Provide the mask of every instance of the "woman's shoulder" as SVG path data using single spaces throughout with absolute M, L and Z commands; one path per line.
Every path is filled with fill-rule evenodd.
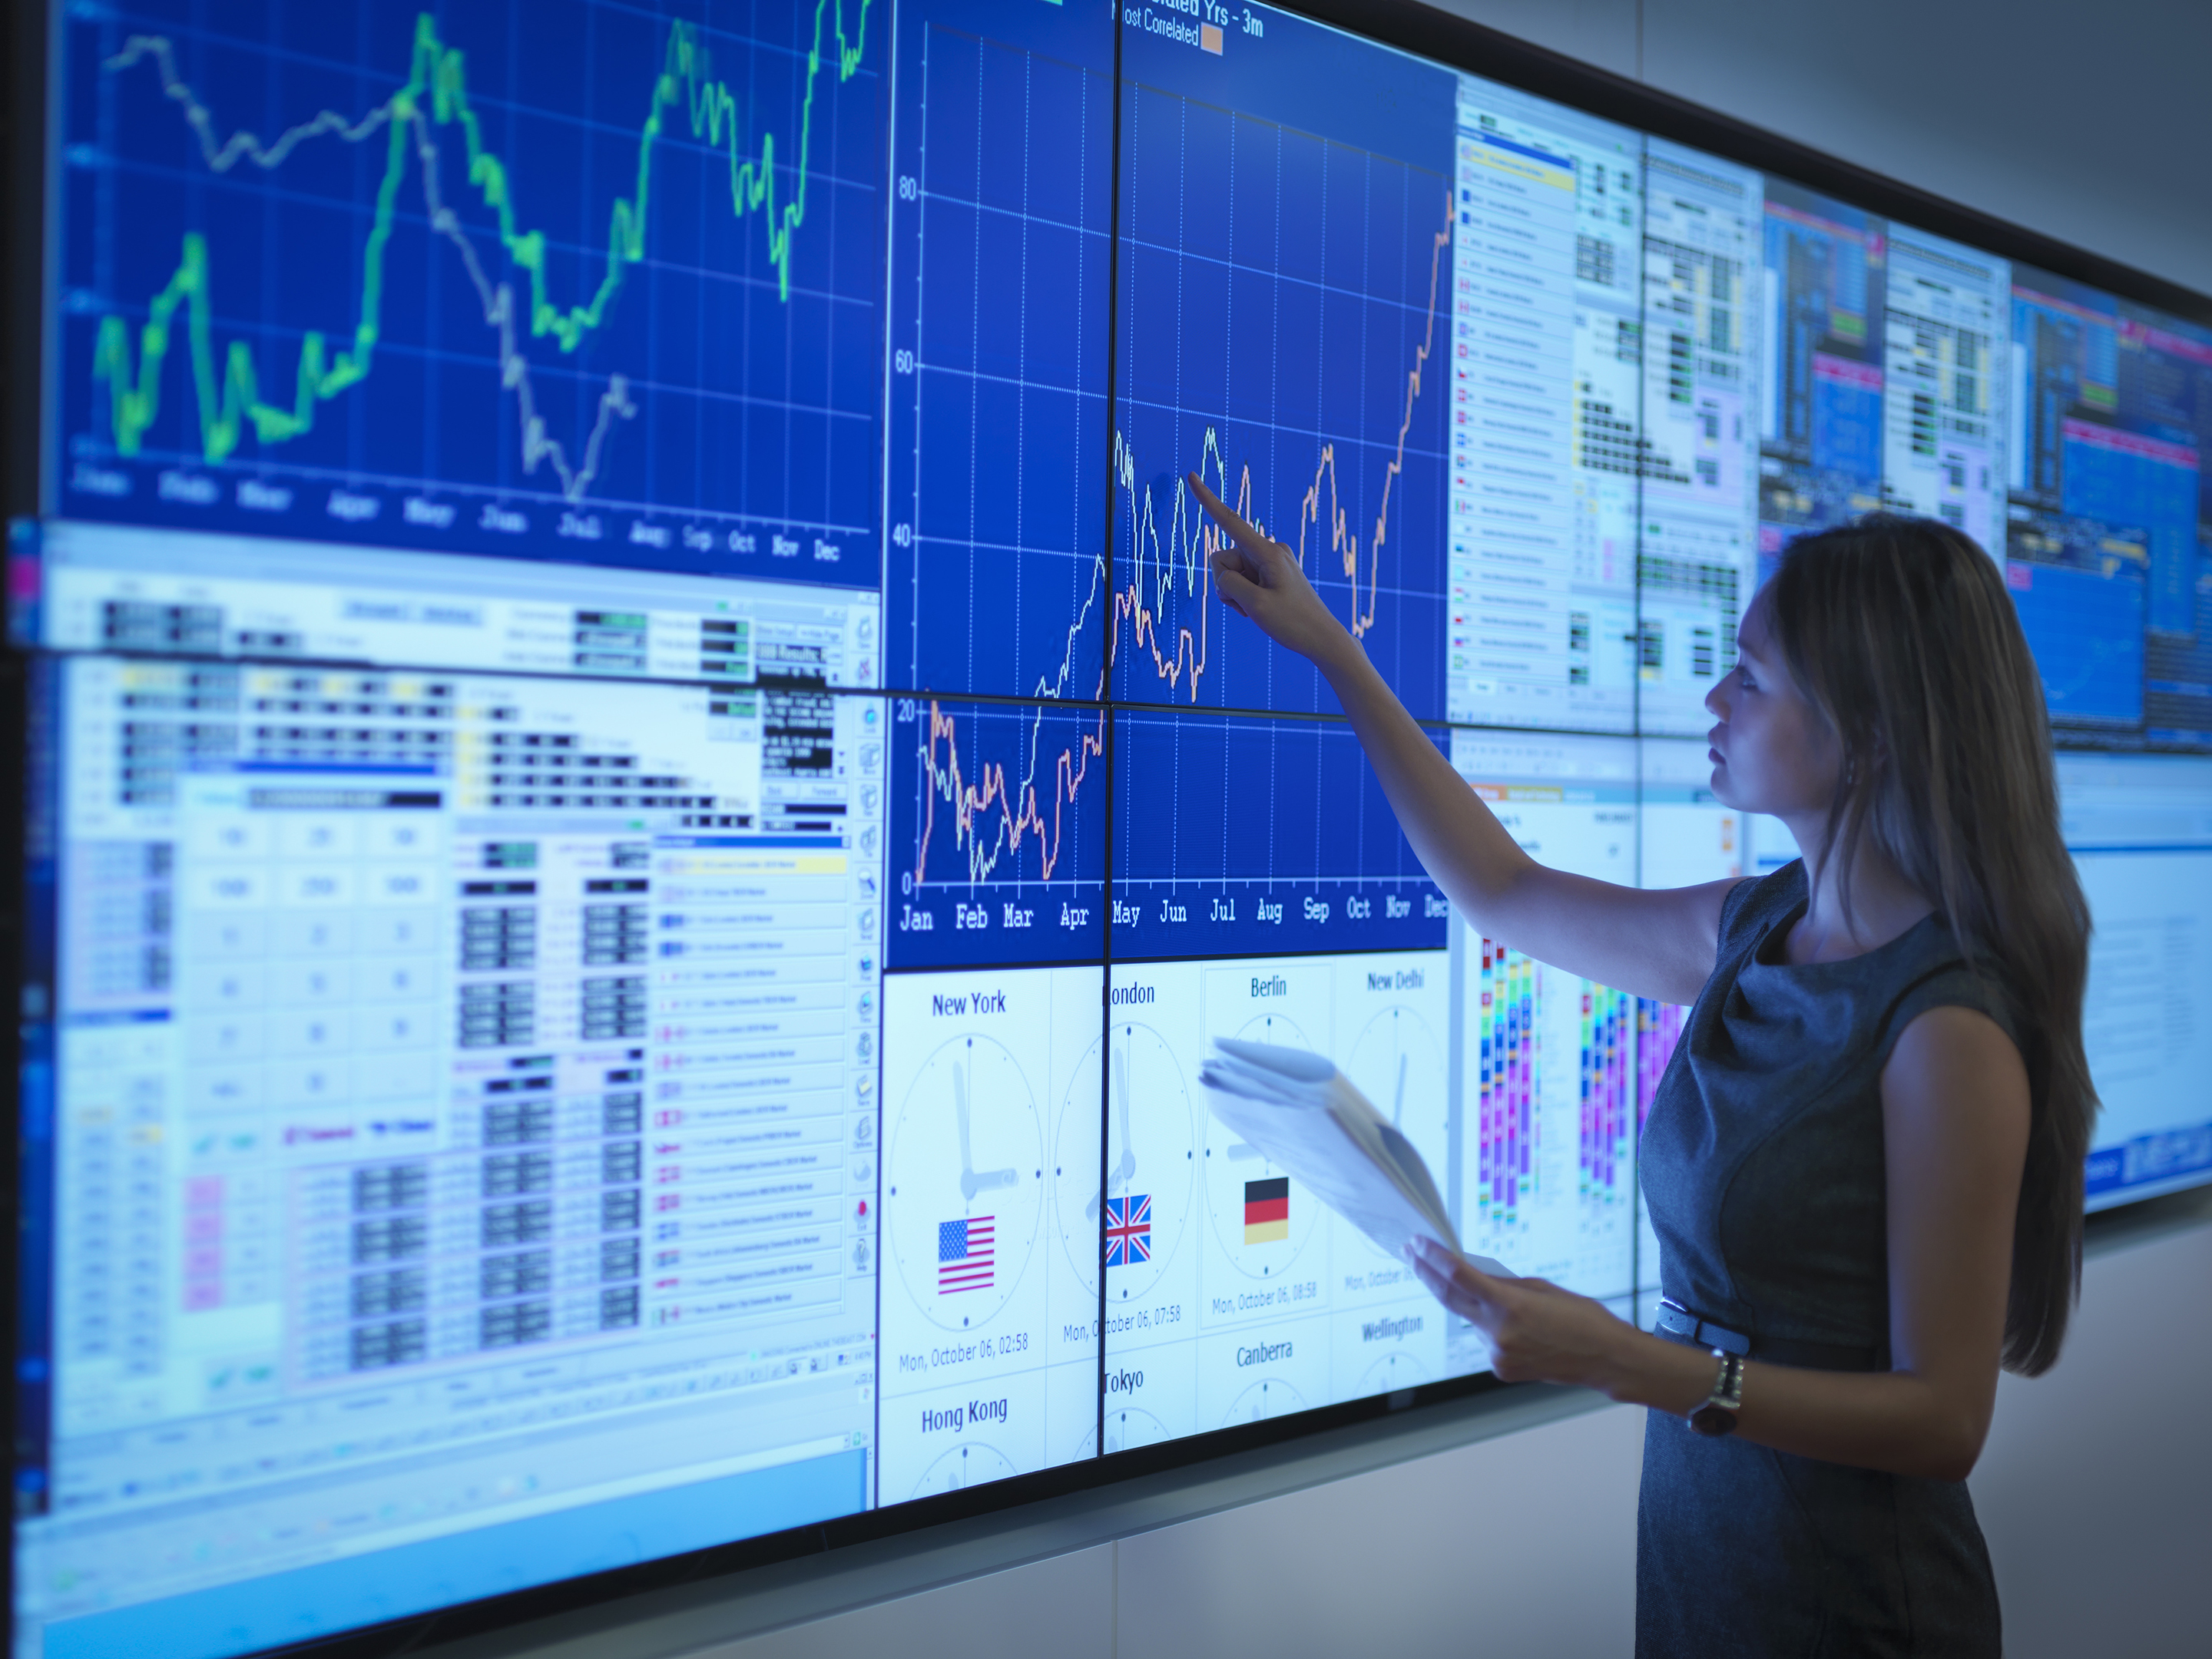
M 1893 977 L 1893 998 L 1886 1023 L 1887 1043 L 1893 1043 L 1918 1016 L 1938 1007 L 1960 1006 L 1986 1015 L 2018 1046 L 2021 1046 L 2026 1024 L 2021 1000 L 2001 963 L 1982 953 L 1971 955 L 1960 944 L 1947 921 L 1939 915 L 1929 917 L 1905 941 L 1918 947 L 1904 952 Z
M 1808 900 L 1808 883 L 1803 860 L 1799 858 L 1762 877 L 1747 878 L 1738 882 L 1724 899 L 1720 927 L 1720 945 L 1723 956 L 1745 940 L 1755 939 L 1774 922 L 1784 917 Z
M 1788 972 L 1798 994 L 1838 1000 L 1858 1010 L 1848 1024 L 1873 1037 L 1884 1054 L 1913 1018 L 1937 1006 L 1965 1006 L 1988 1015 L 2017 1045 L 2026 1030 L 2021 1000 L 2000 963 L 1987 955 L 1965 950 L 1946 918 L 1933 912 L 1898 938 L 1865 954 Z M 1742 879 L 1723 902 L 1719 939 L 1722 964 L 1734 963 L 1738 972 L 1760 942 L 1774 927 L 1787 924 L 1808 902 L 1808 878 L 1802 858 L 1760 877 Z

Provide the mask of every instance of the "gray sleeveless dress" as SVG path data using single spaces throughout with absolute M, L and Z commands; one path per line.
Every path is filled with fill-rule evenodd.
M 1933 915 L 1885 946 L 1851 960 L 1792 967 L 1780 947 L 1808 901 L 1804 866 L 1796 862 L 1766 878 L 1738 884 L 1723 906 L 1718 959 L 1658 1089 L 1640 1146 L 1640 1179 L 1660 1244 L 1663 1295 L 1692 1316 L 1748 1339 L 1750 1358 L 1825 1370 L 1887 1370 L 1888 1321 L 1881 1073 L 1898 1037 L 1917 1014 L 1943 1005 L 1981 1010 L 2018 1041 L 2019 1020 L 2002 989 L 1966 969 L 1948 926 Z M 1986 1550 L 1965 1484 L 1894 1475 L 1780 1453 L 1740 1439 L 1698 1437 L 1680 1418 L 1655 1410 L 1648 1415 L 1638 1518 L 1638 1651 L 1640 1659 L 1713 1659 L 1713 1656 L 1998 1656 L 1999 1606 Z

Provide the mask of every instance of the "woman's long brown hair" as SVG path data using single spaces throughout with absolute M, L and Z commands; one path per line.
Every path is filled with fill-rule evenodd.
M 1848 873 L 1869 838 L 1948 922 L 1970 967 L 2002 983 L 2022 1018 L 2019 1035 L 2031 1086 L 2032 1127 L 2016 1214 L 2003 1358 L 2007 1368 L 2037 1376 L 2057 1360 L 2080 1282 L 2085 1164 L 2097 1102 L 2083 1049 L 2081 1020 L 2091 918 L 2079 878 L 2062 838 L 2048 720 L 2039 675 L 1997 564 L 1961 532 L 1933 520 L 1877 514 L 1793 543 L 1764 599 L 1790 674 L 1839 739 L 1843 779 L 1828 818 L 1827 854 L 1845 874 L 1838 894 L 1849 915 Z

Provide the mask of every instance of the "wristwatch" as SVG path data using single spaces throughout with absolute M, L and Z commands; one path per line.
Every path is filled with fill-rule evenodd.
M 1711 1351 L 1718 1363 L 1715 1384 L 1708 1398 L 1687 1414 L 1688 1425 L 1696 1432 L 1709 1437 L 1726 1436 L 1735 1429 L 1741 1407 L 1744 1357 L 1717 1348 Z

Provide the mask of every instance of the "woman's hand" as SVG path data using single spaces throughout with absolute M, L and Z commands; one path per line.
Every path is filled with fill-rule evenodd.
M 1329 611 L 1303 572 L 1292 550 L 1282 543 L 1270 541 L 1215 495 L 1194 471 L 1186 480 L 1219 531 L 1210 560 L 1214 582 L 1224 604 L 1255 623 L 1268 637 L 1327 670 L 1332 659 L 1362 653 L 1346 629 Z
M 1640 1334 L 1595 1300 L 1570 1292 L 1544 1279 L 1492 1277 L 1434 1240 L 1423 1238 L 1408 1246 L 1407 1255 L 1422 1283 L 1441 1303 L 1481 1329 L 1491 1350 L 1492 1370 L 1502 1382 L 1540 1381 L 1594 1387 L 1611 1394 L 1619 1382 L 1629 1342 L 1638 1341 Z

